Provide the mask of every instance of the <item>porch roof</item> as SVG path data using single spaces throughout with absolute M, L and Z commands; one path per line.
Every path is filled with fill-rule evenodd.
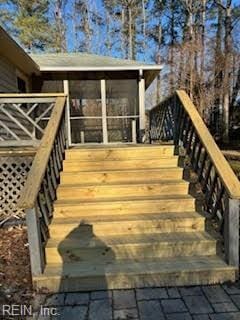
M 31 54 L 32 59 L 36 62 L 39 67 L 41 72 L 76 72 L 83 71 L 88 72 L 129 71 L 138 71 L 142 70 L 146 81 L 146 86 L 147 88 L 150 84 L 158 74 L 162 67 L 161 65 L 154 64 L 150 64 L 134 60 L 120 59 L 107 56 L 102 56 L 93 54 L 81 53 L 50 53 L 45 54 Z
M 41 71 L 88 71 L 121 70 L 161 70 L 163 66 L 154 64 L 148 64 L 144 62 L 140 62 L 135 60 L 120 59 L 107 56 L 102 56 L 93 54 L 81 53 L 54 53 L 50 54 L 31 54 L 31 56 L 35 62 L 39 65 Z

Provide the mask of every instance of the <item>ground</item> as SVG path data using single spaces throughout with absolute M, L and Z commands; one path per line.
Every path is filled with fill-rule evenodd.
M 107 320 L 127 320 L 131 319 L 140 320 L 240 320 L 240 289 L 238 284 L 224 284 L 226 285 L 203 286 L 172 288 L 152 288 L 121 290 L 98 291 L 87 293 L 85 292 L 61 294 L 61 293 L 50 296 L 38 296 L 39 305 L 44 305 L 44 309 L 40 309 L 42 314 L 36 312 L 34 316 L 28 319 L 45 320 Z M 47 313 L 53 312 L 54 316 L 42 316 Z
M 14 227 L 16 228 L 0 229 L 0 300 L 0 305 L 9 303 L 14 304 L 25 303 L 29 303 L 34 295 L 32 288 L 30 270 L 29 256 L 27 236 L 25 227 Z M 4 320 L 8 318 L 5 316 Z

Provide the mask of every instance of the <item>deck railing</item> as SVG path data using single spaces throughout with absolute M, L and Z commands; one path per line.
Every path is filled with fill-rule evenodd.
M 26 219 L 28 230 L 28 238 L 30 250 L 31 269 L 33 276 L 42 273 L 45 264 L 44 255 L 44 249 L 48 236 L 48 226 L 51 220 L 53 213 L 53 203 L 56 198 L 56 190 L 59 183 L 60 176 L 66 143 L 65 116 L 65 96 L 60 96 L 56 98 L 51 115 L 34 159 L 24 187 L 21 194 L 18 204 L 19 207 L 26 210 Z
M 14 146 L 37 145 L 43 136 L 46 125 L 50 117 L 57 98 L 63 96 L 63 94 L 35 93 L 29 94 L 0 94 L 0 146 Z
M 230 166 L 215 142 L 193 103 L 185 91 L 177 91 L 174 95 L 164 101 L 154 108 L 149 112 L 150 132 L 150 141 L 173 140 L 176 146 L 182 146 L 190 160 L 192 168 L 196 173 L 198 181 L 201 185 L 204 196 L 204 202 L 203 207 L 204 211 L 209 213 L 211 217 L 216 219 L 219 225 L 219 229 L 223 237 L 226 261 L 231 265 L 239 267 L 239 213 L 240 183 Z

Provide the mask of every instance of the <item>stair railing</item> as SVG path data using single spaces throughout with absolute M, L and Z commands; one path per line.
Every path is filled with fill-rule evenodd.
M 211 215 L 209 216 L 217 220 L 219 228 L 223 238 L 224 244 L 224 250 L 226 262 L 230 265 L 239 267 L 239 223 L 240 183 L 230 166 L 217 145 L 193 103 L 185 91 L 179 90 L 172 96 L 164 101 L 154 108 L 150 110 L 150 122 L 149 126 L 150 132 L 150 142 L 156 141 L 173 140 L 177 147 L 183 147 L 191 163 L 191 166 L 197 176 L 198 181 L 201 185 L 204 197 L 203 210 Z
M 45 263 L 45 245 L 48 238 L 48 227 L 53 214 L 53 203 L 56 198 L 56 190 L 59 183 L 66 143 L 65 116 L 65 102 L 66 98 L 64 97 L 57 97 L 51 115 L 37 151 L 27 178 L 26 182 L 19 199 L 18 206 L 23 209 L 25 209 L 29 244 L 32 276 L 40 275 L 43 271 Z

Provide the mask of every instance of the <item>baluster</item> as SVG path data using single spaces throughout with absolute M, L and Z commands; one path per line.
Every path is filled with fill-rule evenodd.
M 201 184 L 203 177 L 203 173 L 207 158 L 207 153 L 205 149 L 204 149 L 203 153 L 202 162 L 200 160 L 200 164 L 198 172 L 198 180 Z
M 190 155 L 190 160 L 192 164 L 195 167 L 196 162 L 195 164 L 194 161 L 197 157 L 195 157 L 196 149 L 197 145 L 199 141 L 199 139 L 195 131 L 194 134 L 194 138 L 192 151 Z
M 56 178 L 57 179 L 58 179 L 60 175 L 59 172 L 58 166 L 57 164 L 56 155 L 54 149 L 54 147 L 52 151 L 53 166 Z
M 57 186 L 57 180 L 55 174 L 54 165 L 52 157 L 52 153 L 50 156 L 49 162 L 50 168 L 50 173 L 52 182 L 55 190 L 56 190 Z
M 184 127 L 185 129 L 186 124 L 187 116 L 185 112 L 184 111 L 183 117 L 184 118 L 180 119 L 181 123 L 179 136 L 179 140 L 182 141 L 183 141 Z M 183 108 L 182 109 L 183 111 Z
M 186 145 L 186 144 L 188 136 L 191 123 L 190 119 L 189 118 L 188 116 L 186 122 L 186 127 L 183 133 L 183 146 L 185 149 Z
M 206 191 L 207 186 L 210 173 L 212 169 L 213 165 L 211 161 L 211 160 L 208 162 L 208 166 L 205 174 L 202 188 L 204 194 Z
M 56 146 L 56 151 L 58 155 L 60 164 L 60 171 L 62 168 L 62 164 L 61 166 L 63 159 L 63 154 L 61 150 L 60 138 L 59 134 L 57 137 Z
M 37 205 L 39 212 L 39 216 L 41 215 L 43 218 L 46 225 L 49 225 L 50 221 L 49 220 L 49 216 L 47 211 L 46 204 L 44 197 L 44 195 L 42 191 L 40 191 L 37 199 Z
M 42 245 L 44 249 L 44 246 L 46 243 L 49 237 L 49 232 L 47 226 L 40 221 L 40 223 L 41 235 L 43 239 L 42 240 Z
M 65 129 L 64 131 L 64 126 L 62 126 L 60 132 L 60 143 L 61 151 L 62 155 L 64 153 L 65 145 L 65 140 L 64 133 Z
M 52 201 L 54 201 L 56 197 L 54 188 L 52 182 L 51 178 L 51 174 L 50 163 L 49 163 L 47 168 L 46 175 L 47 182 L 49 191 Z
M 221 204 L 222 196 L 223 198 L 224 192 L 225 190 L 223 185 L 222 184 L 221 182 L 220 190 L 218 190 L 216 198 L 216 202 L 212 211 L 212 216 L 214 217 L 216 215 L 217 211 Z
M 213 194 L 215 190 L 217 181 L 217 177 L 218 178 L 215 169 L 214 171 L 214 176 L 212 182 L 211 182 L 209 191 L 206 196 L 206 205 L 207 209 L 209 209 L 208 213 L 209 212 L 211 212 L 211 204 L 213 200 Z
M 43 186 L 43 191 L 46 204 L 48 211 L 48 216 L 51 217 L 52 215 L 52 203 L 50 198 L 49 191 L 47 187 L 47 183 L 45 179 L 45 177 L 42 184 Z
M 61 164 L 58 151 L 57 142 L 55 141 L 53 149 L 54 154 L 55 154 L 57 167 L 58 169 L 58 173 L 61 169 Z
M 194 128 L 193 124 L 191 122 L 191 126 L 189 135 L 187 143 L 186 152 L 188 154 L 189 154 L 191 149 L 193 140 Z
M 175 129 L 176 127 L 175 132 L 176 130 L 175 135 L 175 145 L 179 145 L 180 137 L 180 133 L 181 129 L 180 131 L 182 121 L 181 120 L 183 116 L 183 109 L 175 99 L 176 109 L 177 107 L 177 112 L 175 120 Z
M 200 167 L 200 159 L 202 152 L 203 147 L 201 143 L 201 142 L 197 136 L 198 143 L 197 141 L 197 148 L 196 146 L 197 150 L 195 160 L 193 167 L 193 169 L 197 174 L 198 176 L 198 172 Z

